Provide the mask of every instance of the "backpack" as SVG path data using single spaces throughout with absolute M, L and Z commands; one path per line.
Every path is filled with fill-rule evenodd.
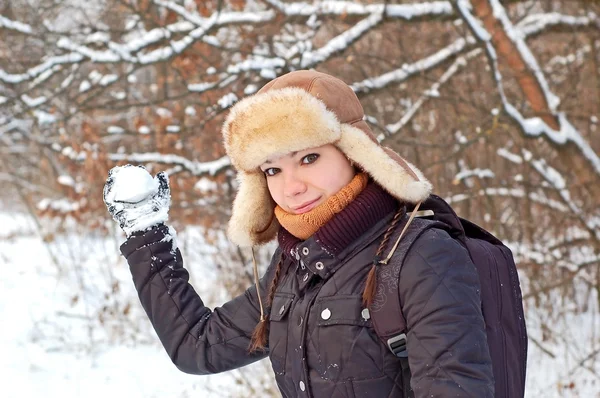
M 420 205 L 420 210 L 433 211 L 432 216 L 414 218 L 411 222 L 406 215 L 399 223 L 398 230 L 402 230 L 409 224 L 401 237 L 400 243 L 393 255 L 402 264 L 408 251 L 416 239 L 425 231 L 432 228 L 444 229 L 467 249 L 479 275 L 481 287 L 482 311 L 486 326 L 486 331 L 495 382 L 495 397 L 500 398 L 524 397 L 527 350 L 527 337 L 521 291 L 516 267 L 511 251 L 498 239 L 486 230 L 467 220 L 458 217 L 449 204 L 436 195 L 432 195 Z M 403 382 L 410 394 L 410 370 L 408 366 L 408 354 L 406 350 L 406 322 L 402 313 L 401 304 L 399 300 L 385 300 L 379 303 L 373 303 L 370 309 L 371 318 L 374 327 L 380 339 L 402 362 Z M 389 284 L 377 283 L 377 293 L 383 293 L 384 297 L 398 296 L 398 291 L 392 291 Z M 390 271 L 393 267 L 377 267 L 377 281 L 381 281 L 383 277 L 391 277 L 380 273 Z M 395 267 L 393 278 L 398 278 L 401 267 Z

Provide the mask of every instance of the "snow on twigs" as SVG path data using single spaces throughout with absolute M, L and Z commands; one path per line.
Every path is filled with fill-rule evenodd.
M 449 204 L 455 204 L 469 199 L 472 197 L 491 197 L 496 196 L 514 198 L 524 198 L 526 197 L 533 202 L 537 203 L 559 212 L 568 214 L 569 210 L 563 203 L 556 200 L 547 198 L 547 197 L 536 192 L 529 192 L 521 188 L 487 187 L 489 188 L 482 189 L 472 194 L 457 194 L 445 199 Z
M 458 182 L 471 177 L 476 177 L 480 179 L 487 178 L 494 178 L 495 174 L 492 170 L 488 169 L 483 169 L 477 168 L 475 169 L 467 169 L 463 170 L 456 174 L 453 180 Z
M 410 20 L 414 18 L 426 16 L 449 16 L 454 13 L 450 1 L 434 1 L 422 3 L 406 4 L 358 4 L 354 2 L 346 1 L 320 1 L 312 3 L 306 2 L 295 2 L 293 3 L 276 0 L 266 0 L 266 2 L 288 16 L 337 15 L 341 14 L 362 16 L 364 15 L 384 13 L 386 17 L 399 18 Z
M 457 0 L 457 6 L 463 18 L 468 24 L 477 38 L 482 41 L 486 42 L 491 39 L 491 35 L 487 32 L 478 19 L 473 16 L 471 12 L 472 10 L 472 6 L 469 0 Z
M 112 134 L 121 134 L 125 133 L 125 129 L 119 126 L 109 126 L 107 129 L 107 133 Z
M 252 56 L 245 60 L 241 62 L 227 67 L 227 72 L 231 74 L 237 74 L 248 71 L 253 70 L 273 69 L 280 68 L 284 67 L 286 63 L 284 59 L 278 57 L 268 58 L 259 55 L 257 56 Z
M 507 112 L 521 127 L 525 134 L 534 137 L 541 136 L 545 136 L 557 144 L 565 144 L 568 142 L 572 142 L 579 148 L 582 153 L 590 162 L 597 173 L 600 174 L 600 158 L 585 139 L 581 135 L 577 129 L 568 121 L 565 114 L 561 112 L 557 114 L 561 128 L 560 131 L 553 130 L 540 118 L 536 117 L 525 119 L 516 108 L 506 101 L 504 105 Z
M 215 87 L 217 83 L 208 83 L 204 82 L 202 83 L 188 84 L 187 89 L 191 92 L 201 93 L 209 90 Z
M 498 0 L 490 0 L 494 15 L 502 24 L 504 30 L 513 43 L 515 44 L 521 56 L 535 76 L 543 92 L 551 111 L 555 112 L 557 107 L 560 103 L 560 99 L 550 91 L 548 84 L 545 77 L 538 64 L 536 59 L 524 40 L 524 36 L 521 31 L 515 28 L 509 18 L 504 7 L 500 3 Z
M 504 148 L 500 148 L 497 150 L 497 154 L 513 163 L 518 164 L 524 163 L 523 162 L 523 158 L 520 156 L 511 152 Z
M 409 20 L 413 18 L 425 16 L 450 16 L 454 14 L 454 11 L 450 2 L 446 1 L 433 1 L 431 2 L 409 4 L 394 4 L 386 5 L 385 10 L 386 16 L 389 17 L 403 18 Z
M 33 29 L 29 25 L 16 21 L 10 20 L 10 19 L 0 15 L 0 28 L 4 28 L 16 31 L 22 33 L 27 34 L 31 34 L 33 33 Z
M 77 53 L 81 54 L 84 57 L 89 59 L 93 62 L 98 63 L 115 63 L 120 61 L 119 55 L 114 52 L 110 50 L 94 50 L 84 45 L 77 44 L 68 38 L 62 37 L 56 44 L 57 47 Z
M 45 61 L 23 73 L 11 74 L 0 68 L 0 81 L 10 84 L 17 84 L 34 78 L 57 65 L 78 63 L 87 59 L 96 63 L 111 63 L 126 62 L 144 65 L 164 61 L 188 48 L 195 40 L 200 40 L 211 46 L 220 46 L 218 40 L 214 37 L 206 35 L 208 30 L 231 24 L 268 22 L 274 18 L 274 14 L 271 10 L 263 12 L 251 12 L 241 13 L 237 12 L 225 13 L 219 13 L 208 19 L 186 13 L 185 17 L 196 23 L 182 21 L 147 31 L 138 32 L 130 39 L 123 43 L 117 43 L 105 40 L 107 36 L 87 36 L 82 41 L 87 44 L 104 43 L 109 48 L 102 50 L 94 49 L 84 44 L 75 42 L 66 36 L 61 38 L 55 43 L 58 48 L 70 51 L 66 54 L 50 57 Z M 171 38 L 172 33 L 188 33 L 183 38 L 146 53 L 140 51 L 161 41 Z M 27 25 L 15 23 L 3 17 L 0 21 L 0 27 L 6 27 L 17 28 L 26 31 Z M 164 2 L 172 7 L 177 5 L 173 3 Z
M 526 36 L 534 35 L 541 32 L 549 27 L 560 25 L 579 26 L 587 26 L 598 22 L 598 17 L 595 13 L 590 13 L 586 16 L 576 16 L 566 15 L 556 12 L 546 13 L 528 15 L 519 22 L 515 27 Z
M 228 93 L 217 101 L 221 108 L 225 109 L 229 107 L 235 103 L 238 99 L 238 97 L 233 93 Z
M 80 54 L 71 53 L 63 55 L 50 57 L 41 64 L 31 68 L 24 73 L 18 74 L 14 74 L 8 73 L 1 69 L 0 70 L 0 80 L 9 84 L 17 84 L 34 78 L 57 65 L 64 64 L 70 64 L 82 61 L 85 58 Z
M 33 111 L 33 114 L 39 126 L 45 126 L 50 125 L 56 123 L 57 119 L 58 118 L 54 115 L 37 109 Z
M 550 91 L 548 84 L 543 73 L 539 67 L 536 59 L 525 42 L 525 33 L 514 27 L 507 15 L 505 10 L 498 0 L 490 0 L 494 15 L 501 23 L 507 35 L 516 47 L 521 57 L 535 77 L 550 109 L 559 122 L 560 130 L 555 130 L 538 117 L 525 118 L 509 101 L 504 90 L 502 77 L 498 63 L 496 50 L 492 42 L 491 35 L 483 27 L 478 20 L 472 13 L 472 6 L 469 0 L 457 0 L 457 7 L 461 15 L 475 33 L 479 40 L 483 42 L 493 68 L 493 73 L 503 105 L 505 111 L 520 127 L 525 135 L 534 137 L 543 136 L 558 144 L 563 145 L 568 142 L 574 143 L 592 166 L 596 173 L 600 174 L 600 158 L 587 142 L 570 122 L 564 114 L 556 110 L 561 100 Z
M 407 124 L 417 112 L 426 100 L 432 97 L 439 97 L 439 89 L 454 75 L 462 68 L 467 65 L 469 60 L 481 54 L 481 49 L 477 48 L 472 50 L 464 56 L 458 57 L 444 73 L 439 80 L 432 85 L 430 89 L 425 91 L 415 103 L 411 105 L 402 117 L 397 123 L 390 124 L 386 126 L 386 129 L 389 134 L 395 134 Z M 377 137 L 380 142 L 382 140 L 386 137 L 382 134 Z M 431 93 L 437 93 L 437 96 L 432 96 Z
M 34 108 L 41 105 L 47 102 L 47 98 L 44 96 L 33 98 L 32 98 L 25 94 L 21 95 L 21 99 L 28 107 L 33 108 Z
M 227 155 L 221 158 L 210 162 L 195 162 L 178 155 L 155 153 L 132 153 L 130 154 L 113 154 L 109 155 L 110 160 L 115 161 L 124 161 L 141 164 L 151 162 L 156 163 L 177 165 L 181 166 L 186 170 L 194 175 L 206 175 L 204 174 L 215 175 L 232 165 Z
M 208 27 L 214 24 L 255 23 L 267 22 L 272 20 L 275 16 L 274 12 L 270 10 L 264 11 L 240 12 L 234 12 L 222 11 L 214 14 L 209 18 L 205 18 L 196 13 L 192 13 L 180 5 L 172 1 L 153 0 L 155 4 L 166 8 L 175 12 L 188 21 L 198 26 Z
M 328 58 L 333 54 L 341 51 L 347 48 L 351 43 L 355 41 L 383 20 L 383 13 L 374 13 L 359 22 L 351 28 L 330 40 L 327 44 L 317 50 L 310 52 L 306 52 L 302 54 L 301 68 L 309 68 L 314 65 L 323 61 Z
M 460 53 L 469 45 L 475 44 L 472 38 L 460 38 L 444 48 L 427 57 L 420 60 L 412 64 L 404 64 L 402 67 L 373 78 L 366 79 L 360 82 L 357 82 L 351 85 L 355 92 L 367 92 L 371 90 L 381 89 L 392 83 L 398 83 L 403 81 L 414 75 L 430 69 L 441 64 L 451 57 Z
M 46 198 L 39 201 L 37 205 L 37 209 L 41 211 L 51 210 L 63 213 L 66 213 L 78 211 L 80 208 L 80 204 L 77 202 L 73 202 L 66 199 L 52 199 Z

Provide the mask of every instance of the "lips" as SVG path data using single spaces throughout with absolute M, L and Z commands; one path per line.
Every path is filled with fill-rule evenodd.
M 295 207 L 291 207 L 295 214 L 302 214 L 307 212 L 314 208 L 320 199 L 320 197 L 318 198 L 313 200 L 302 204 L 299 206 Z

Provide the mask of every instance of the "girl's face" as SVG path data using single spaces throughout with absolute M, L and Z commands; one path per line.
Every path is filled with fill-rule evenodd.
M 352 180 L 355 174 L 354 169 L 345 155 L 332 144 L 322 146 L 288 154 L 275 159 L 269 159 L 259 167 L 266 174 L 268 188 L 273 199 L 282 209 L 289 213 L 296 214 L 306 213 L 325 201 L 331 196 L 335 194 Z

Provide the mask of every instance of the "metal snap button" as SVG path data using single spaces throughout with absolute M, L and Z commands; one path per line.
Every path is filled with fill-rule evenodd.
M 303 278 L 304 283 L 305 282 L 307 281 L 309 277 L 308 273 L 306 273 Z
M 305 390 L 305 383 L 302 381 L 300 381 L 299 384 L 300 390 L 304 392 Z
M 282 315 L 284 313 L 285 309 L 285 305 L 282 305 L 279 311 L 279 315 Z
M 322 311 L 321 316 L 323 320 L 328 320 L 331 316 L 331 311 L 327 308 Z
M 364 320 L 366 320 L 370 319 L 370 313 L 368 309 L 369 308 L 364 308 L 361 313 L 361 317 L 362 316 Z
M 324 264 L 321 262 L 317 262 L 315 265 L 316 269 L 319 270 L 323 270 L 324 268 Z
M 307 255 L 309 254 L 309 249 L 306 247 L 305 246 L 302 250 L 302 254 L 306 256 Z

